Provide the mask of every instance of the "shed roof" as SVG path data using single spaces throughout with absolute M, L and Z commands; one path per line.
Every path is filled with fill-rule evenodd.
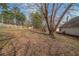
M 79 16 L 75 17 L 70 20 L 68 21 L 70 22 L 67 22 L 61 26 L 59 27 L 62 28 L 72 28 L 79 27 Z

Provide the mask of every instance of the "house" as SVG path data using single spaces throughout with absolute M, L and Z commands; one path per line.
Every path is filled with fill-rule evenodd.
M 60 32 L 66 34 L 77 36 L 79 36 L 79 16 L 75 17 L 70 20 L 61 26 L 60 27 Z

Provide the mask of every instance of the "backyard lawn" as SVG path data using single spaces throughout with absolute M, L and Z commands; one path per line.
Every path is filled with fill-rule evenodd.
M 43 55 L 47 56 L 45 55 L 51 55 L 49 56 L 54 55 L 79 55 L 79 39 L 78 41 L 79 38 L 68 36 L 59 34 L 55 34 L 55 39 L 50 38 L 50 36 L 48 35 L 41 34 L 30 31 L 27 29 L 21 29 L 17 28 L 19 29 L 13 28 L 8 28 L 0 27 L 0 55 L 15 55 L 13 56 L 18 55 L 37 55 L 35 56 L 40 55 L 45 56 Z

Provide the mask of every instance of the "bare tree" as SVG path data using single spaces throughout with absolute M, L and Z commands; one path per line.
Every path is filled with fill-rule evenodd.
M 56 30 L 62 20 L 64 16 L 70 8 L 71 8 L 72 4 L 68 4 L 66 8 L 65 7 L 63 12 L 61 12 L 61 16 L 60 16 L 56 25 L 54 24 L 55 18 L 58 16 L 56 16 L 58 11 L 60 10 L 59 7 L 60 9 L 63 4 L 57 4 L 59 3 L 55 4 L 52 4 L 52 8 L 51 6 L 52 10 L 50 12 L 51 13 L 49 17 L 49 6 L 51 4 L 45 4 L 47 3 L 43 4 L 42 5 L 42 11 L 47 24 L 48 30 L 50 35 L 54 35 L 53 34 Z M 49 21 L 50 21 L 50 22 L 49 23 Z

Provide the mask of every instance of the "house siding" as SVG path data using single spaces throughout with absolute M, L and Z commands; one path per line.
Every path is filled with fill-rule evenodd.
M 65 32 L 67 34 L 78 36 L 79 36 L 79 28 L 61 28 L 61 32 Z

